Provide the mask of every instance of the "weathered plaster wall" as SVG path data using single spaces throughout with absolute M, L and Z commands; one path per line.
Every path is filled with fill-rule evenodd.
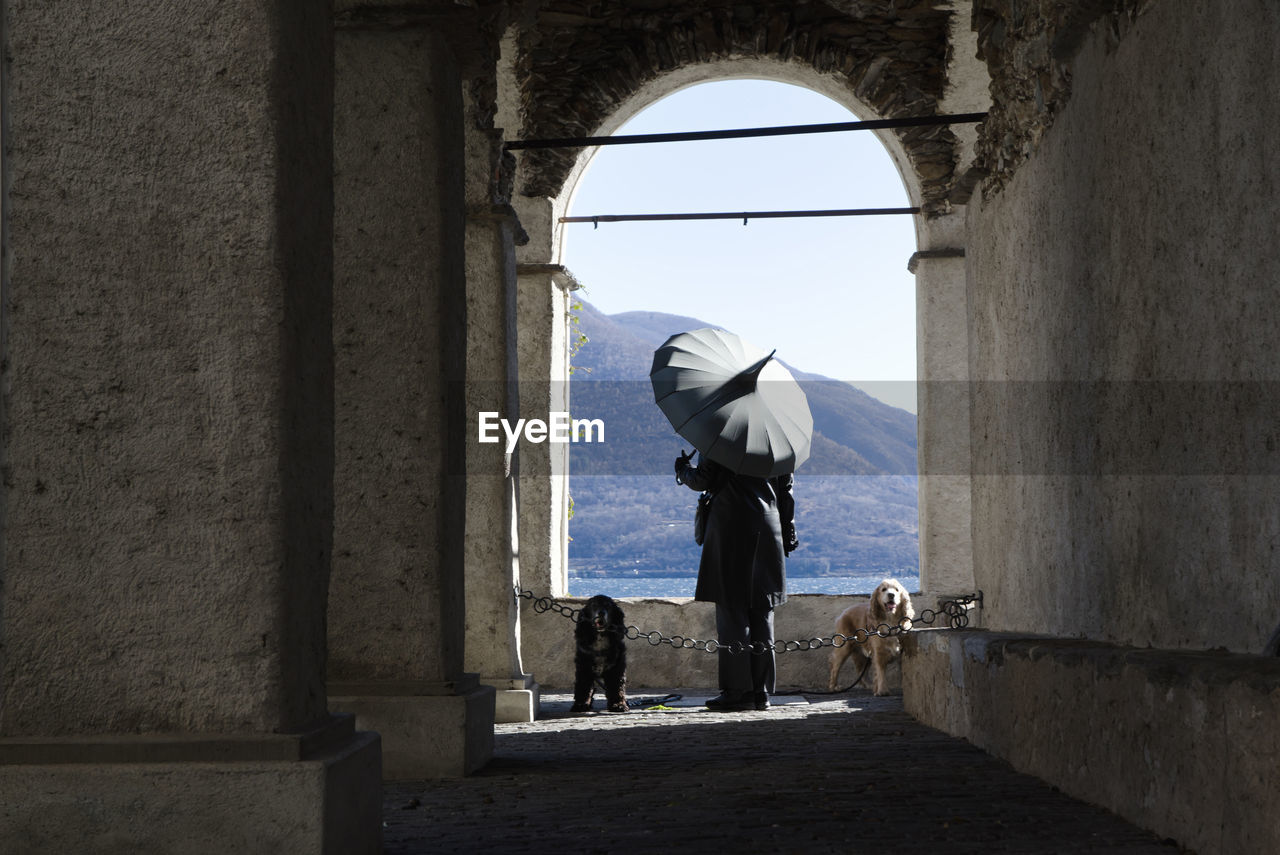
M 1122 39 L 1107 25 L 1085 33 L 1071 67 L 1071 96 L 1020 168 L 969 206 L 970 343 L 974 399 L 974 532 L 976 581 L 986 594 L 986 626 L 1172 648 L 1212 648 L 1259 652 L 1280 619 L 1280 523 L 1275 352 L 1280 343 L 1280 258 L 1273 249 L 1280 190 L 1272 140 L 1280 130 L 1272 105 L 1280 78 L 1280 7 L 1263 0 L 1238 0 L 1229 4 L 1153 3 L 1129 22 Z
M 324 716 L 324 616 L 332 501 L 330 310 L 331 38 L 327 16 L 245 1 L 194 10 L 135 2 L 83 7 L 70 22 L 65 8 L 3 3 L 5 204 L 3 324 L 3 554 L 0 558 L 0 736 L 290 730 Z
M 1071 95 L 1072 62 L 1082 42 L 1092 35 L 1117 44 L 1149 0 L 972 0 L 971 25 L 977 44 L 976 57 L 988 64 L 993 104 L 976 144 L 978 171 L 987 175 L 986 189 L 1001 187 L 1033 151 Z

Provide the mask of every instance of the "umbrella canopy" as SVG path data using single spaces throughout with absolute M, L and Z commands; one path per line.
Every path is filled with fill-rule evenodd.
M 708 328 L 674 335 L 656 350 L 650 375 L 656 402 L 680 436 L 691 442 L 702 455 L 740 474 L 758 477 L 771 477 L 793 471 L 809 457 L 813 420 L 805 395 L 789 371 L 768 353 L 725 330 Z

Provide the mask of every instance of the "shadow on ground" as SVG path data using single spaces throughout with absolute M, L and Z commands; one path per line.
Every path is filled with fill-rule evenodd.
M 901 696 L 877 698 L 859 690 L 843 696 L 802 696 L 764 712 L 712 713 L 697 705 L 709 693 L 674 689 L 685 697 L 675 709 L 651 712 L 570 714 L 568 695 L 544 695 L 544 717 L 532 723 L 497 726 L 494 758 L 481 772 L 465 779 L 387 784 L 383 793 L 386 853 L 505 852 L 647 853 L 652 852 L 762 852 L 779 853 L 921 851 L 988 853 L 1144 853 L 1173 855 L 1181 850 L 1101 809 L 1075 800 L 960 740 L 919 724 L 903 711 Z M 631 695 L 659 698 L 667 690 L 644 690 Z

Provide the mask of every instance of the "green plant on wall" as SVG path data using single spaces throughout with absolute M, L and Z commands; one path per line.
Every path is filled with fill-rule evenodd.
M 579 371 L 589 374 L 590 368 L 573 365 L 573 359 L 581 349 L 589 340 L 588 336 L 580 329 L 580 317 L 577 313 L 583 309 L 582 301 L 576 300 L 570 304 L 569 321 L 570 325 L 568 345 L 569 367 L 569 374 Z M 571 492 L 568 496 L 566 520 L 572 520 L 574 515 L 574 502 Z M 568 540 L 572 541 L 572 535 L 567 535 Z
M 569 373 L 580 371 L 587 373 L 592 369 L 573 365 L 573 359 L 585 344 L 590 340 L 580 327 L 580 317 L 576 312 L 582 311 L 583 305 L 581 301 L 574 301 L 570 307 L 569 321 L 570 325 L 568 346 L 569 364 Z

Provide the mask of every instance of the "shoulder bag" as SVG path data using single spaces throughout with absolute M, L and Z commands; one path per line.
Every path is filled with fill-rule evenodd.
M 700 546 L 704 543 L 708 518 L 710 511 L 710 505 L 715 495 L 710 491 L 704 491 L 699 496 L 695 512 L 694 529 L 694 539 L 696 544 Z

